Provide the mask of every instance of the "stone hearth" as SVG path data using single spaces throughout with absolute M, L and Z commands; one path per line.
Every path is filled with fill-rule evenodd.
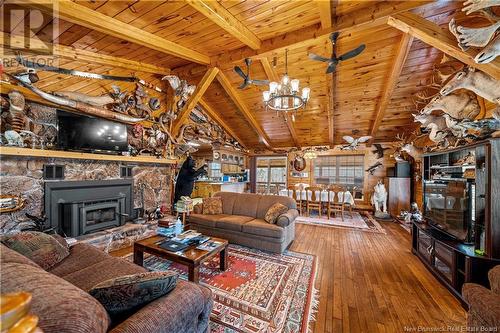
M 0 234 L 17 232 L 24 227 L 32 225 L 30 219 L 26 217 L 25 213 L 37 216 L 43 216 L 44 200 L 43 164 L 57 164 L 65 166 L 65 181 L 101 180 L 120 179 L 120 163 L 107 161 L 72 160 L 53 158 L 35 158 L 2 156 L 0 163 L 0 185 L 2 194 L 21 195 L 25 202 L 25 207 L 17 212 L 0 215 Z M 143 194 L 145 210 L 152 210 L 159 206 L 163 206 L 168 210 L 170 209 L 171 185 L 174 172 L 174 166 L 157 164 L 139 164 L 134 166 L 133 173 L 134 190 L 132 208 L 142 207 L 141 193 Z
M 132 246 L 134 242 L 142 239 L 156 235 L 156 230 L 158 225 L 158 221 L 149 221 L 142 224 L 127 223 L 124 225 L 118 227 L 112 228 L 86 235 L 79 236 L 75 238 L 77 242 L 83 242 L 94 246 L 103 251 L 108 252 L 131 246 Z

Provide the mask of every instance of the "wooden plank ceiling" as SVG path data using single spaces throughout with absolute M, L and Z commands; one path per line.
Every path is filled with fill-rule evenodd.
M 158 86 L 165 87 L 165 82 L 159 80 L 169 70 L 192 83 L 198 83 L 210 67 L 216 66 L 221 70 L 203 93 L 201 106 L 208 105 L 243 142 L 244 146 L 252 148 L 305 146 L 341 143 L 343 135 L 352 135 L 355 129 L 360 136 L 373 133 L 375 142 L 392 141 L 395 135 L 412 124 L 412 95 L 423 88 L 429 81 L 433 66 L 442 58 L 442 52 L 414 38 L 404 38 L 403 32 L 387 24 L 387 17 L 408 10 L 445 28 L 450 19 L 460 12 L 461 3 L 456 1 L 333 1 L 326 6 L 322 1 L 283 0 L 279 1 L 252 0 L 210 1 L 162 1 L 140 0 L 118 1 L 77 1 L 61 6 L 57 34 L 52 34 L 54 22 L 47 14 L 43 24 L 30 35 L 60 46 L 63 50 L 57 53 L 58 65 L 65 68 L 116 75 L 136 75 Z M 232 69 L 235 64 L 244 67 L 243 59 L 248 55 L 252 57 L 251 77 L 261 79 L 280 77 L 285 71 L 284 49 L 288 49 L 288 72 L 291 77 L 300 79 L 300 85 L 311 87 L 311 98 L 305 110 L 300 111 L 294 123 L 287 123 L 283 116 L 264 109 L 262 98 L 263 87 L 251 86 L 243 90 L 237 89 L 242 80 Z M 40 71 L 41 80 L 36 86 L 48 91 L 68 90 L 97 95 L 110 91 L 111 82 L 91 80 Z M 367 47 L 362 54 L 339 65 L 333 76 L 325 74 L 327 64 L 310 60 L 307 54 L 311 52 L 329 57 L 333 49 L 327 35 L 340 28 L 341 34 L 337 44 L 337 54 L 342 54 L 364 43 Z M 64 11 L 65 7 L 97 12 L 102 24 L 92 29 L 93 20 L 87 15 Z M 9 34 L 22 34 L 22 17 L 12 17 Z M 119 28 L 123 23 L 134 27 L 134 36 L 127 40 Z M 99 55 L 123 60 L 116 66 L 111 66 L 109 58 L 97 60 Z M 191 50 L 180 55 L 170 49 L 176 47 Z M 26 1 L 25 6 L 44 9 L 34 1 Z M 118 84 L 124 89 L 132 89 L 132 84 L 123 82 Z M 137 70 L 136 62 L 147 64 L 147 69 Z M 410 51 L 400 53 L 399 48 L 406 45 Z M 151 46 L 150 35 L 158 45 Z M 85 57 L 78 57 L 78 52 L 85 53 Z M 387 82 L 392 74 L 392 82 Z

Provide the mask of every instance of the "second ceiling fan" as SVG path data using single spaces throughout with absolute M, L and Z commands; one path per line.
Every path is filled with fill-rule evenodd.
M 250 70 L 250 66 L 252 63 L 252 59 L 248 58 L 245 59 L 246 69 L 246 73 L 238 66 L 234 66 L 234 71 L 245 80 L 243 82 L 238 88 L 243 89 L 247 87 L 247 86 L 251 84 L 258 85 L 265 85 L 269 84 L 269 81 L 265 80 L 256 80 L 250 79 L 249 70 Z
M 365 49 L 366 45 L 362 44 L 356 48 L 341 55 L 341 56 L 337 57 L 335 50 L 336 43 L 340 32 L 334 32 L 329 36 L 333 46 L 333 50 L 331 58 L 327 58 L 317 55 L 313 53 L 309 53 L 309 58 L 316 61 L 326 62 L 328 65 L 326 72 L 328 74 L 334 72 L 339 62 L 347 60 L 354 57 L 358 55 Z

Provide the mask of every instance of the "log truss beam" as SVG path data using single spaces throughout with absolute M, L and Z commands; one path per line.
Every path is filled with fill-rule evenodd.
M 403 13 L 389 17 L 387 22 L 389 25 L 409 34 L 425 43 L 466 64 L 482 71 L 497 79 L 500 79 L 500 60 L 495 60 L 488 64 L 478 64 L 473 60 L 478 52 L 463 52 L 458 46 L 456 40 L 450 32 L 443 29 L 434 23 L 412 13 Z
M 261 45 L 261 40 L 251 31 L 235 17 L 224 7 L 219 2 L 211 0 L 186 0 L 189 5 L 234 37 L 254 50 L 259 49 Z
M 383 89 L 382 95 L 376 108 L 375 119 L 371 127 L 369 135 L 373 137 L 369 143 L 373 142 L 375 136 L 378 130 L 385 113 L 385 111 L 390 102 L 392 95 L 402 71 L 413 42 L 413 36 L 405 33 L 402 36 L 397 48 L 397 51 L 394 62 Z
M 286 48 L 290 50 L 298 48 L 313 46 L 328 39 L 331 33 L 335 31 L 345 34 L 386 24 L 389 16 L 417 8 L 434 1 L 428 0 L 421 1 L 414 0 L 394 1 L 374 2 L 373 6 L 362 8 L 347 14 L 337 16 L 335 26 L 323 30 L 321 24 L 316 24 L 272 38 L 262 41 L 261 46 L 257 51 L 249 47 L 245 47 L 220 54 L 211 58 L 212 65 L 224 69 L 230 68 L 233 64 L 241 61 L 246 58 L 258 59 L 284 52 Z
M 216 66 L 207 70 L 207 71 L 197 86 L 194 92 L 189 98 L 177 117 L 173 125 L 172 129 L 172 133 L 175 137 L 177 135 L 180 128 L 186 121 L 194 107 L 197 105 L 200 99 L 203 95 L 219 72 L 219 70 Z
M 332 27 L 332 7 L 333 3 L 332 1 L 324 0 L 315 0 L 315 1 L 317 5 L 320 17 L 321 25 L 322 29 L 327 29 Z
M 238 108 L 244 117 L 249 123 L 256 132 L 258 134 L 259 138 L 268 148 L 272 150 L 273 148 L 270 143 L 270 140 L 268 136 L 264 131 L 242 99 L 236 89 L 232 87 L 231 83 L 224 73 L 221 70 L 217 76 L 217 79 L 231 99 L 235 104 Z
M 72 23 L 115 37 L 125 40 L 174 56 L 201 64 L 209 64 L 211 57 L 155 35 L 114 18 L 98 12 L 75 2 L 67 0 L 55 0 L 51 2 L 45 2 L 38 0 L 22 0 L 21 4 L 29 6 L 51 14 L 55 11 L 56 15 L 60 18 Z
M 51 55 L 65 59 L 103 65 L 130 70 L 136 72 L 142 72 L 156 74 L 166 75 L 170 74 L 170 69 L 127 59 L 93 52 L 63 45 L 46 43 L 34 38 L 27 39 L 22 36 L 16 36 L 4 33 L 0 35 L 0 45 L 17 50 L 25 48 L 25 43 L 28 42 L 29 47 L 26 51 L 36 54 L 44 50 L 51 49 Z

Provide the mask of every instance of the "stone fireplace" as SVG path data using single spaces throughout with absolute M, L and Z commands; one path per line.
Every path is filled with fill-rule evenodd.
M 70 237 L 74 237 L 91 233 L 118 226 L 123 225 L 127 217 L 131 215 L 133 198 L 133 182 L 130 178 L 109 180 L 67 181 L 45 182 L 45 199 L 44 204 L 50 226 L 54 228 L 60 233 Z
M 157 207 L 170 207 L 171 189 L 172 178 L 174 174 L 174 166 L 149 163 L 138 163 L 133 165 L 133 174 L 131 178 L 121 178 L 120 169 L 121 163 L 113 161 L 76 160 L 45 157 L 25 157 L 3 156 L 0 160 L 0 186 L 2 194 L 21 195 L 25 202 L 24 208 L 16 212 L 0 214 L 0 235 L 17 232 L 26 228 L 33 226 L 33 222 L 24 213 L 39 217 L 45 215 L 49 218 L 46 227 L 57 226 L 52 217 L 60 212 L 53 207 L 57 207 L 63 211 L 62 205 L 57 204 L 53 206 L 47 203 L 48 197 L 45 193 L 49 186 L 57 191 L 69 190 L 68 186 L 74 186 L 80 184 L 103 184 L 107 185 L 90 187 L 91 197 L 56 198 L 65 202 L 66 210 L 77 209 L 87 208 L 89 219 L 98 218 L 99 213 L 89 209 L 89 205 L 108 204 L 107 199 L 111 199 L 114 205 L 120 207 L 117 211 L 127 214 L 132 212 L 134 208 L 143 208 L 148 211 L 152 211 Z M 46 164 L 64 165 L 64 180 L 43 180 L 43 169 Z M 113 191 L 99 197 L 95 196 L 111 184 L 118 186 L 126 185 L 128 190 L 112 187 Z M 112 222 L 106 217 L 108 209 L 100 213 L 107 222 Z M 112 224 L 123 223 L 128 219 L 123 216 L 121 220 L 113 221 Z M 116 193 L 127 193 L 127 197 L 123 204 L 122 196 Z M 84 233 L 89 231 L 94 227 L 90 222 Z M 105 225 L 96 226 L 96 231 Z M 101 233 L 92 231 L 92 236 Z M 134 192 L 128 197 L 129 190 Z M 84 186 L 79 191 L 85 190 Z M 52 207 L 49 211 L 46 207 Z

